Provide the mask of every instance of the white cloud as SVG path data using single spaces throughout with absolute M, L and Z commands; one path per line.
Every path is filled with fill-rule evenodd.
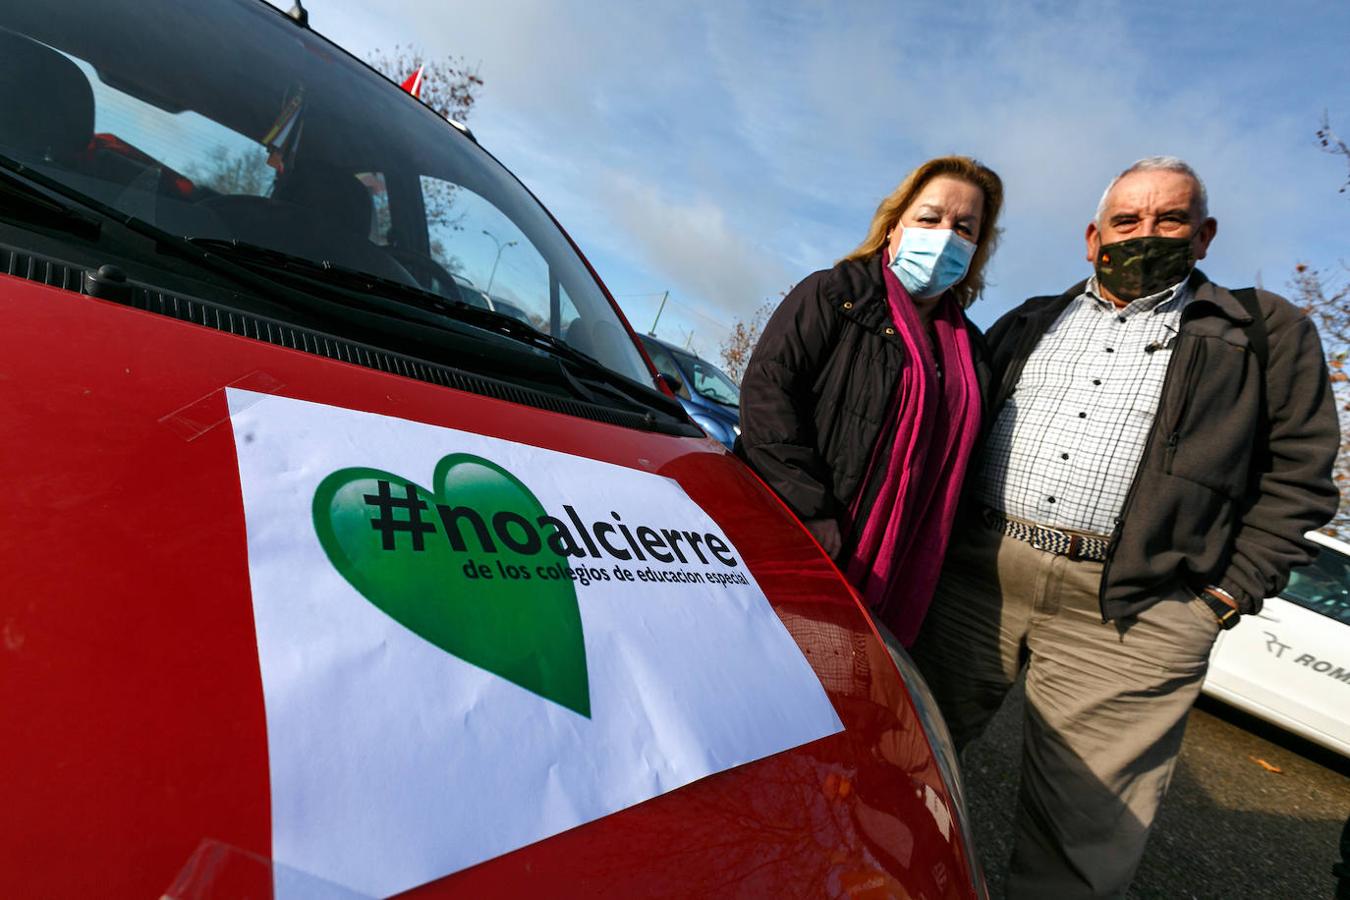
M 690 294 L 713 300 L 717 307 L 738 316 L 750 314 L 767 296 L 765 285 L 785 287 L 795 279 L 769 247 L 758 245 L 753 238 L 736 230 L 729 224 L 726 211 L 709 197 L 696 197 L 685 200 L 673 198 L 659 189 L 623 173 L 614 173 L 601 188 L 597 200 L 608 209 L 624 240 L 659 277 L 683 285 Z
M 825 3 L 813 0 L 692 4 L 667 0 L 646 3 L 504 0 L 491 6 L 391 0 L 377 14 L 346 0 L 311 10 L 315 26 L 358 52 L 403 41 L 481 61 L 485 85 L 472 123 L 486 145 L 542 197 L 607 277 L 635 291 L 663 290 L 718 319 L 749 313 L 759 301 L 845 253 L 860 239 L 877 202 L 915 163 L 944 152 L 974 153 L 999 170 L 1007 184 L 1006 238 L 993 263 L 989 302 L 975 313 L 980 321 L 1029 294 L 1059 290 L 1088 272 L 1081 235 L 1105 181 L 1139 156 L 1162 152 L 1185 156 L 1206 176 L 1221 230 L 1206 269 L 1219 280 L 1248 284 L 1260 268 L 1268 285 L 1279 288 L 1296 258 L 1334 258 L 1346 215 L 1335 162 L 1321 158 L 1311 140 L 1321 106 L 1350 71 L 1330 36 L 1347 17 L 1324 8 L 1296 32 L 1281 24 L 1280 41 L 1299 40 L 1300 77 L 1281 77 L 1291 51 L 1254 30 L 1266 20 L 1257 6 L 1228 8 L 1221 23 L 1161 4 L 966 3 Z

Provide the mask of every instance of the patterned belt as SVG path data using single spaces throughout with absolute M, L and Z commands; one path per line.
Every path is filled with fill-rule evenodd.
M 1103 562 L 1107 559 L 1110 537 L 1070 533 L 1007 517 L 999 511 L 986 507 L 983 516 L 989 525 L 1001 530 L 1003 534 L 1029 544 L 1037 549 L 1057 555 L 1066 556 L 1072 560 L 1086 560 Z

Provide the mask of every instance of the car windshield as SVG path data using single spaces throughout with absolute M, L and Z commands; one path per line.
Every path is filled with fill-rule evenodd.
M 693 355 L 676 350 L 671 350 L 681 367 L 689 374 L 693 382 L 690 386 L 693 391 L 720 404 L 739 407 L 739 390 L 735 383 L 723 372 L 711 364 Z
M 1281 594 L 1283 598 L 1350 626 L 1350 556 L 1329 547 L 1322 547 L 1316 559 L 1308 565 L 1294 569 L 1291 573 L 1289 583 Z
M 263 3 L 241 0 L 204 5 L 173 0 L 71 0 L 56 4 L 8 4 L 0 14 L 0 83 L 23 84 L 23 91 L 8 90 L 0 121 L 0 153 L 87 196 L 178 236 L 236 242 L 372 275 L 523 321 L 633 380 L 650 386 L 650 373 L 593 276 L 552 219 L 514 177 L 469 138 L 392 83 Z

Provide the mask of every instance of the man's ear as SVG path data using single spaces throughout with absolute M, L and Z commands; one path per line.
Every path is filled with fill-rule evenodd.
M 1087 226 L 1085 234 L 1086 250 L 1086 258 L 1088 262 L 1095 264 L 1101 245 L 1101 236 L 1095 220 L 1092 220 Z
M 1197 231 L 1194 240 L 1194 254 L 1197 261 L 1204 259 L 1208 248 L 1217 233 L 1217 221 L 1212 217 L 1206 219 Z

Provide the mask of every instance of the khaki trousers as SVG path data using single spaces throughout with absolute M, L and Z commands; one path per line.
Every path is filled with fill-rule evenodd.
M 1026 715 L 1014 848 L 1006 884 L 1008 898 L 1123 897 L 1143 853 L 1149 830 L 1170 780 L 1188 712 L 1198 694 L 1219 625 L 1204 601 L 1165 601 L 1128 620 L 1103 624 L 1097 599 L 1103 564 L 1051 555 L 981 523 L 966 523 L 954 535 L 938 589 L 912 654 L 939 703 L 959 749 L 982 732 L 1024 667 L 1026 671 Z

